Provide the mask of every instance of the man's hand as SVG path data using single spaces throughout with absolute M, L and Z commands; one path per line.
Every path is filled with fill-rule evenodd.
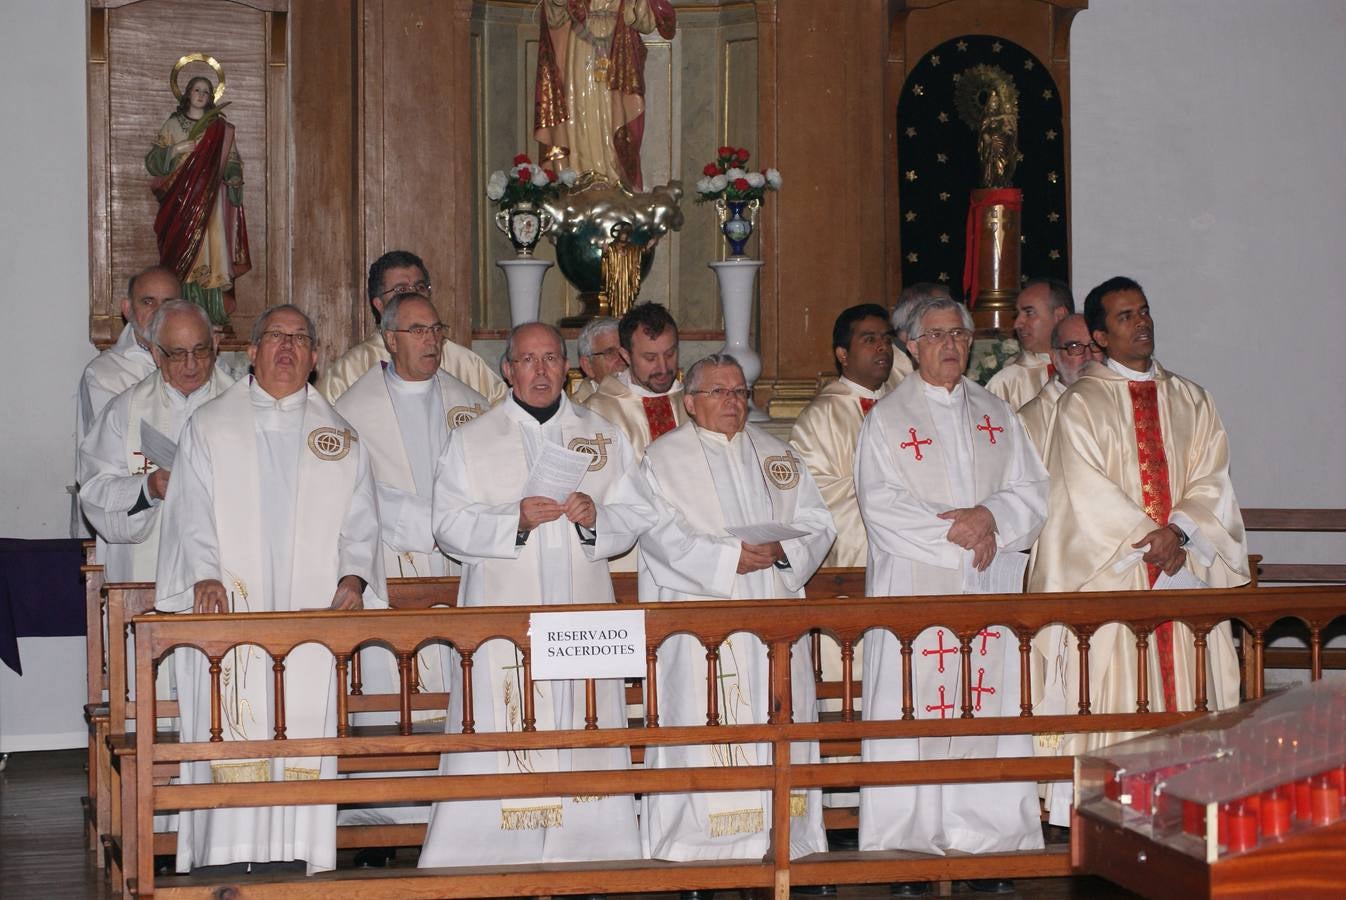
M 982 505 L 973 507 L 953 509 L 937 515 L 940 519 L 953 522 L 946 536 L 946 540 L 968 550 L 974 550 L 989 537 L 994 541 L 996 524 L 992 513 Z
M 596 505 L 590 496 L 581 492 L 573 492 L 568 498 L 563 508 L 565 515 L 569 521 L 589 530 L 594 530 L 596 522 Z
M 567 508 L 546 497 L 533 496 L 524 498 L 520 501 L 518 530 L 528 532 L 532 531 L 540 525 L 555 520 L 566 512 Z
M 1135 549 L 1147 548 L 1143 558 L 1145 563 L 1157 566 L 1167 575 L 1174 576 L 1185 563 L 1186 553 L 1176 532 L 1168 526 L 1163 526 L 1148 533 L 1131 547 Z
M 766 544 L 755 544 L 741 543 L 740 557 L 736 572 L 741 575 L 761 570 L 772 566 L 779 559 L 784 559 L 784 553 L 779 541 Z
M 227 592 L 221 581 L 213 579 L 208 579 L 196 583 L 194 587 L 194 594 L 193 613 L 227 613 L 229 604 Z
M 997 545 L 993 532 L 969 549 L 974 553 L 972 565 L 977 572 L 984 571 L 992 562 L 997 552 Z
M 146 481 L 146 490 L 149 497 L 153 499 L 163 499 L 166 493 L 170 476 L 170 470 L 163 468 L 159 468 L 148 474 Z
M 353 575 L 346 575 L 340 579 L 329 609 L 336 610 L 359 610 L 363 608 L 363 592 L 366 583 L 361 577 Z

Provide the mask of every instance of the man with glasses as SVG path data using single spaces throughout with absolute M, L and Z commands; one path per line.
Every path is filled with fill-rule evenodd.
M 639 593 L 641 601 L 685 601 L 708 597 L 741 600 L 803 597 L 805 584 L 819 566 L 836 536 L 832 518 L 806 466 L 787 444 L 747 422 L 749 393 L 741 366 L 732 356 L 714 353 L 689 369 L 683 403 L 690 420 L 648 447 L 643 465 L 658 519 L 640 541 Z M 646 794 L 641 819 L 643 838 L 652 858 L 672 860 L 760 858 L 768 851 L 772 811 L 767 790 Z M 767 722 L 767 648 L 757 637 L 741 632 L 720 646 L 719 689 L 721 722 L 732 725 Z M 671 726 L 704 724 L 707 683 L 706 648 L 693 636 L 681 635 L 667 640 L 659 650 L 660 723 Z M 663 768 L 765 765 L 770 756 L 765 744 L 745 744 L 648 747 L 646 768 Z M 819 789 L 807 789 L 791 794 L 790 853 L 794 857 L 827 850 Z M 805 634 L 793 648 L 791 666 L 794 721 L 818 721 L 809 636 Z M 797 742 L 791 750 L 794 763 L 818 763 L 819 753 L 816 742 Z M 759 537 L 740 537 L 734 530 L 751 527 L 769 532 Z
M 618 321 L 611 317 L 600 317 L 592 320 L 584 326 L 577 338 L 577 347 L 580 368 L 586 378 L 579 382 L 571 394 L 571 401 L 584 404 L 594 393 L 601 382 L 610 374 L 615 374 L 627 369 L 627 361 L 621 356 Z
M 1056 324 L 1075 311 L 1074 300 L 1068 285 L 1054 278 L 1035 278 L 1026 282 L 1016 301 L 1015 333 L 1021 348 L 1019 355 L 993 376 L 987 384 L 987 390 L 1009 403 L 1016 411 L 1036 395 L 1056 371 L 1049 355 L 1052 331 Z
M 155 604 L 160 610 L 205 613 L 324 609 L 357 610 L 366 605 L 386 605 L 377 502 L 365 443 L 308 382 L 318 353 L 310 317 L 293 305 L 268 308 L 255 322 L 248 351 L 254 373 L 196 411 L 183 433 L 163 509 Z M 181 815 L 176 868 L 182 873 L 201 866 L 305 860 L 309 873 L 335 868 L 335 805 L 183 811 Z M 333 658 L 325 648 L 310 644 L 294 649 L 286 658 L 286 725 L 289 738 L 332 737 L 336 732 Z M 257 648 L 241 647 L 222 658 L 220 721 L 226 740 L 268 740 L 273 706 L 267 679 L 255 675 L 269 668 L 268 658 Z M 182 783 L 262 782 L 336 777 L 335 757 L 195 761 L 182 765 Z M 180 650 L 174 654 L 184 741 L 209 741 L 212 715 L 211 680 L 203 654 Z
M 1051 482 L 1049 517 L 1035 551 L 1029 586 L 1032 591 L 1099 591 L 1242 586 L 1250 580 L 1244 525 L 1231 481 L 1228 439 L 1212 398 L 1199 385 L 1163 368 L 1154 358 L 1155 324 L 1147 297 L 1138 282 L 1119 275 L 1095 287 L 1085 299 L 1084 314 L 1093 338 L 1107 354 L 1106 365 L 1090 365 L 1059 400 L 1048 453 Z M 1151 635 L 1147 657 L 1150 711 L 1192 710 L 1195 693 L 1195 638 L 1182 623 L 1164 623 Z M 1092 638 L 1090 653 L 1089 699 L 1093 713 L 1132 712 L 1137 705 L 1135 637 L 1124 627 L 1106 624 Z M 1206 681 L 1211 710 L 1228 709 L 1239 702 L 1239 668 L 1229 623 L 1223 622 L 1206 635 Z M 1062 713 L 1078 709 L 1078 655 L 1073 637 L 1063 628 L 1056 646 L 1047 649 L 1049 677 L 1038 709 Z M 1117 740 L 1117 734 L 1066 735 L 1055 751 L 1064 754 L 1084 752 Z M 1054 791 L 1049 813 L 1051 824 L 1069 825 L 1069 794 Z
M 433 501 L 434 535 L 443 551 L 463 562 L 458 605 L 603 603 L 615 600 L 606 560 L 632 546 L 654 516 L 627 438 L 599 415 L 570 402 L 563 390 L 567 367 L 565 341 L 553 326 L 535 322 L 514 327 L 507 341 L 505 369 L 513 390 L 506 400 L 450 433 L 437 467 Z M 585 797 L 514 798 L 435 803 L 419 863 L 423 866 L 483 865 L 638 858 L 641 847 L 630 793 Z M 475 651 L 470 684 L 464 684 L 462 666 L 453 666 L 447 727 L 454 733 L 462 729 L 464 691 L 471 691 L 476 732 L 517 730 L 518 699 L 524 683 L 517 649 L 507 641 L 494 639 Z M 440 774 L 488 774 L 559 771 L 569 767 L 614 771 L 630 767 L 627 747 L 578 751 L 547 749 L 513 753 L 479 752 L 443 754 Z M 581 681 L 534 681 L 534 713 L 538 730 L 585 729 L 585 683 Z M 532 470 L 544 454 L 564 449 L 574 450 L 590 459 L 576 488 L 564 497 L 525 495 Z M 619 727 L 627 722 L 622 679 L 596 681 L 598 726 Z
M 97 417 L 79 447 L 79 497 L 83 513 L 108 548 L 105 560 L 106 579 L 112 582 L 146 582 L 155 580 L 159 532 L 159 511 L 169 483 L 174 462 L 171 453 L 189 416 L 195 409 L 224 391 L 231 382 L 215 365 L 217 347 L 208 318 L 200 307 L 184 299 L 163 301 L 144 328 L 157 369 L 111 401 Z
M 950 299 L 931 299 L 914 310 L 908 347 L 917 360 L 917 371 L 874 407 L 862 426 L 856 453 L 856 491 L 869 542 L 866 588 L 868 596 L 911 596 L 1019 592 L 1025 559 L 1018 551 L 1030 549 L 1046 517 L 1047 473 L 1010 406 L 963 376 L 974 331 L 966 307 Z M 1042 849 L 1037 790 L 1032 782 L 862 787 L 860 806 L 860 849 L 979 853 Z M 960 716 L 961 667 L 969 663 L 974 705 L 962 708 L 976 716 L 1018 715 L 1020 709 L 1018 644 L 1006 627 L 988 623 L 972 642 L 972 656 L 960 655 L 957 635 L 942 626 L 926 629 L 910 644 L 911 695 L 917 719 L 948 719 Z M 864 760 L 967 759 L 1026 756 L 1033 752 L 1030 736 L 865 740 L 861 745 Z M 867 634 L 863 668 L 864 719 L 890 720 L 903 718 L 903 652 L 895 635 L 879 629 Z M 1006 882 L 973 882 L 976 890 L 1003 891 L 1013 888 Z M 929 885 L 899 885 L 898 893 L 925 893 Z
M 384 254 L 370 266 L 367 282 L 367 295 L 377 321 L 387 304 L 396 295 L 411 293 L 432 298 L 433 284 L 420 256 L 404 250 L 393 250 Z M 318 390 L 332 404 L 363 374 L 390 359 L 382 334 L 376 329 L 366 340 L 350 348 L 340 357 L 324 367 L 317 381 Z M 486 362 L 474 352 L 449 340 L 443 340 L 441 350 L 441 368 L 494 403 L 504 397 L 508 390 Z
M 1102 349 L 1091 337 L 1083 315 L 1072 314 L 1059 321 L 1051 333 L 1051 359 L 1055 370 L 1053 376 L 1036 396 L 1019 408 L 1018 415 L 1044 463 L 1058 401 L 1067 388 L 1073 385 L 1091 362 L 1101 363 L 1105 359 Z

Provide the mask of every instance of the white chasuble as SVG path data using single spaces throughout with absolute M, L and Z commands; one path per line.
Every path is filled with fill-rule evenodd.
M 687 601 L 705 598 L 770 599 L 804 596 L 804 585 L 817 569 L 834 537 L 833 521 L 806 467 L 785 443 L 751 424 L 731 439 L 688 422 L 648 447 L 644 468 L 658 515 L 655 524 L 641 539 L 639 584 L 641 601 Z M 654 793 L 644 796 L 641 828 L 645 851 L 652 858 L 675 860 L 760 857 L 767 852 L 772 808 L 768 791 Z M 749 632 L 736 633 L 721 646 L 717 691 L 720 719 L 724 724 L 762 724 L 769 716 L 767 646 Z M 705 647 L 691 635 L 677 635 L 659 649 L 660 723 L 669 726 L 706 724 L 707 667 Z M 767 765 L 771 750 L 765 743 L 647 747 L 645 765 L 654 768 Z M 739 526 L 775 522 L 804 531 L 806 536 L 781 542 L 789 565 L 737 575 L 741 541 L 727 533 L 726 526 Z M 819 789 L 791 795 L 791 857 L 826 850 Z M 818 721 L 809 639 L 806 634 L 794 645 L 791 655 L 793 714 L 796 722 Z M 818 763 L 817 742 L 793 743 L 790 756 L 794 763 Z
M 937 515 L 951 509 L 983 505 L 995 518 L 997 556 L 1029 549 L 1046 517 L 1047 474 L 1010 407 L 964 377 L 951 393 L 916 376 L 905 380 L 866 416 L 856 452 L 856 490 L 869 539 L 868 596 L 962 594 L 973 554 L 945 539 L 951 524 Z M 860 849 L 901 849 L 932 853 L 1008 851 L 1043 847 L 1035 785 L 1023 782 L 862 788 L 860 807 Z M 955 633 L 939 627 L 925 630 L 913 641 L 912 688 L 916 718 L 953 718 L 959 715 L 961 665 Z M 989 625 L 972 640 L 971 671 L 975 716 L 1019 714 L 1019 661 L 1015 636 L 1005 626 Z M 966 759 L 971 767 L 981 758 L 1031 755 L 1032 738 L 1024 736 L 865 740 L 861 747 L 864 760 Z M 863 670 L 864 717 L 869 720 L 901 718 L 902 687 L 900 643 L 890 632 L 875 629 L 867 634 Z
M 391 358 L 380 332 L 375 330 L 368 338 L 352 347 L 322 370 L 316 382 L 318 391 L 332 404 L 363 375 L 383 362 L 390 362 Z M 492 404 L 497 403 L 508 394 L 508 389 L 490 365 L 470 349 L 446 339 L 442 347 L 440 368 L 487 398 Z
M 225 585 L 234 612 L 327 609 L 341 577 L 354 574 L 366 580 L 365 606 L 387 605 L 379 546 L 377 505 L 366 451 L 350 427 L 311 387 L 275 400 L 250 378 L 237 384 L 195 413 L 185 429 L 164 506 L 158 571 L 157 606 L 164 611 L 191 610 L 196 583 L 216 578 Z M 177 870 L 239 862 L 306 860 L 310 873 L 335 867 L 335 806 L 301 806 L 192 811 L 181 817 Z M 221 716 L 225 740 L 264 739 L 272 734 L 273 680 L 268 658 L 257 648 L 240 646 L 222 659 Z M 328 650 L 311 644 L 295 649 L 286 658 L 286 735 L 292 738 L 336 735 L 333 660 Z M 282 780 L 336 777 L 335 757 L 234 760 L 183 764 L 182 783 Z M 175 652 L 184 741 L 208 741 L 211 710 L 208 665 L 199 651 Z
M 1041 459 L 1045 463 L 1057 406 L 1060 398 L 1066 389 L 1059 377 L 1053 376 L 1038 394 L 1018 409 L 1018 416 Z
M 602 603 L 614 601 L 607 559 L 630 548 L 655 515 L 624 435 L 604 419 L 562 397 L 557 412 L 541 424 L 512 397 L 451 433 L 437 468 L 433 507 L 434 534 L 440 547 L 463 564 L 459 606 Z M 633 798 L 629 794 L 446 802 L 435 804 L 419 864 L 423 866 L 469 865 L 636 858 L 640 851 Z M 598 515 L 591 538 L 563 516 L 533 529 L 519 545 L 519 505 L 531 465 L 546 441 L 588 453 L 594 458 L 577 490 L 593 498 Z M 461 731 L 463 691 L 473 691 L 475 728 L 479 732 L 521 730 L 520 668 L 515 646 L 497 639 L 475 651 L 471 686 L 463 685 L 461 665 L 453 664 L 447 729 Z M 491 774 L 527 771 L 595 771 L 595 787 L 602 785 L 602 771 L 629 768 L 629 751 L 624 747 L 503 753 L 477 752 L 443 754 L 440 774 Z M 584 729 L 584 682 L 534 682 L 534 711 L 538 730 Z M 621 679 L 596 681 L 599 728 L 623 727 L 627 717 Z
M 1048 520 L 1035 551 L 1028 584 L 1031 591 L 1087 591 L 1142 590 L 1151 587 L 1146 567 L 1133 544 L 1160 525 L 1145 512 L 1135 417 L 1129 384 L 1133 380 L 1153 380 L 1170 500 L 1169 522 L 1179 525 L 1192 539 L 1186 548 L 1185 572 L 1201 584 L 1217 588 L 1235 587 L 1249 582 L 1246 536 L 1229 473 L 1228 438 L 1213 401 L 1199 385 L 1163 369 L 1156 361 L 1149 373 L 1125 372 L 1092 362 L 1058 403 L 1048 461 L 1052 479 Z M 1136 709 L 1137 659 L 1134 634 L 1119 625 L 1105 625 L 1092 637 L 1090 652 L 1090 703 L 1094 713 L 1132 712 Z M 1033 644 L 1044 670 L 1035 706 L 1039 714 L 1062 713 L 1078 709 L 1078 656 L 1073 636 L 1065 629 L 1045 630 Z M 1174 623 L 1170 653 L 1163 653 L 1153 635 L 1147 657 L 1150 710 L 1165 710 L 1164 680 L 1173 686 L 1180 710 L 1191 710 L 1195 683 L 1195 639 L 1186 624 Z M 1238 704 L 1239 670 L 1230 625 L 1225 621 L 1207 635 L 1207 684 L 1211 710 L 1226 709 Z M 1039 752 L 1077 754 L 1122 739 L 1125 735 L 1083 734 L 1039 738 Z M 1071 797 L 1066 788 L 1052 793 L 1051 820 L 1065 822 Z
M 992 376 L 986 386 L 986 390 L 1008 403 L 1016 412 L 1037 394 L 1055 374 L 1055 368 L 1047 353 L 1032 353 L 1024 351 Z

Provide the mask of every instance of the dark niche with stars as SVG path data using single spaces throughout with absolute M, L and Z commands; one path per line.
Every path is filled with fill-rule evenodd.
M 1068 281 L 1065 146 L 1061 101 L 1055 81 L 1047 67 L 1025 48 L 1003 38 L 986 35 L 963 35 L 941 44 L 922 57 L 908 75 L 897 108 L 898 162 L 903 284 L 925 281 L 948 284 L 957 297 L 962 292 L 969 192 L 982 186 L 977 132 L 961 119 L 954 99 L 959 79 L 974 66 L 996 66 L 1012 79 L 1018 94 L 1018 147 L 1021 156 L 1012 183 L 1023 192 L 1021 266 L 1023 277 L 1051 276 Z

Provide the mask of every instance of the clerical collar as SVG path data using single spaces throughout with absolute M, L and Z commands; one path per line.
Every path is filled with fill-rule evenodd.
M 420 395 L 429 393 L 436 379 L 432 376 L 421 381 L 410 381 L 401 377 L 396 371 L 395 365 L 384 360 L 381 364 L 388 383 L 393 389 L 405 394 Z
M 1035 352 L 1033 353 L 1029 353 L 1028 355 L 1037 359 L 1045 365 L 1052 365 L 1050 353 L 1046 352 Z
M 743 435 L 746 429 L 741 429 L 732 437 L 726 436 L 721 432 L 702 427 L 694 424 L 699 438 L 704 441 L 708 440 L 713 441 L 722 445 L 731 445 Z
M 1116 362 L 1110 357 L 1106 359 L 1106 365 L 1113 371 L 1121 375 L 1130 381 L 1144 382 L 1154 380 L 1156 376 L 1156 366 L 1152 357 L 1148 371 L 1139 372 Z
M 302 406 L 306 399 L 308 385 L 304 384 L 296 391 L 282 398 L 276 398 L 269 394 L 257 381 L 255 375 L 249 375 L 249 384 L 254 406 L 263 407 L 269 407 L 279 410 L 289 410 Z
M 877 390 L 872 390 L 864 387 L 842 375 L 838 377 L 838 381 L 844 384 L 851 392 L 860 396 L 876 400 L 882 398 L 883 385 Z
M 540 424 L 544 424 L 552 418 L 559 410 L 562 400 L 562 396 L 558 395 L 557 399 L 552 403 L 544 407 L 533 406 L 520 399 L 517 394 L 511 392 L 510 397 L 516 405 L 532 417 Z
M 951 405 L 956 402 L 961 402 L 964 388 L 963 379 L 958 382 L 953 389 L 949 390 L 940 385 L 936 385 L 922 379 L 922 384 L 927 396 L 945 405 Z
M 626 369 L 618 373 L 615 377 L 634 394 L 639 397 L 661 397 L 668 396 L 677 391 L 681 390 L 682 386 L 680 379 L 675 379 L 669 390 L 663 393 L 656 393 L 633 381 L 630 375 L 630 369 Z

